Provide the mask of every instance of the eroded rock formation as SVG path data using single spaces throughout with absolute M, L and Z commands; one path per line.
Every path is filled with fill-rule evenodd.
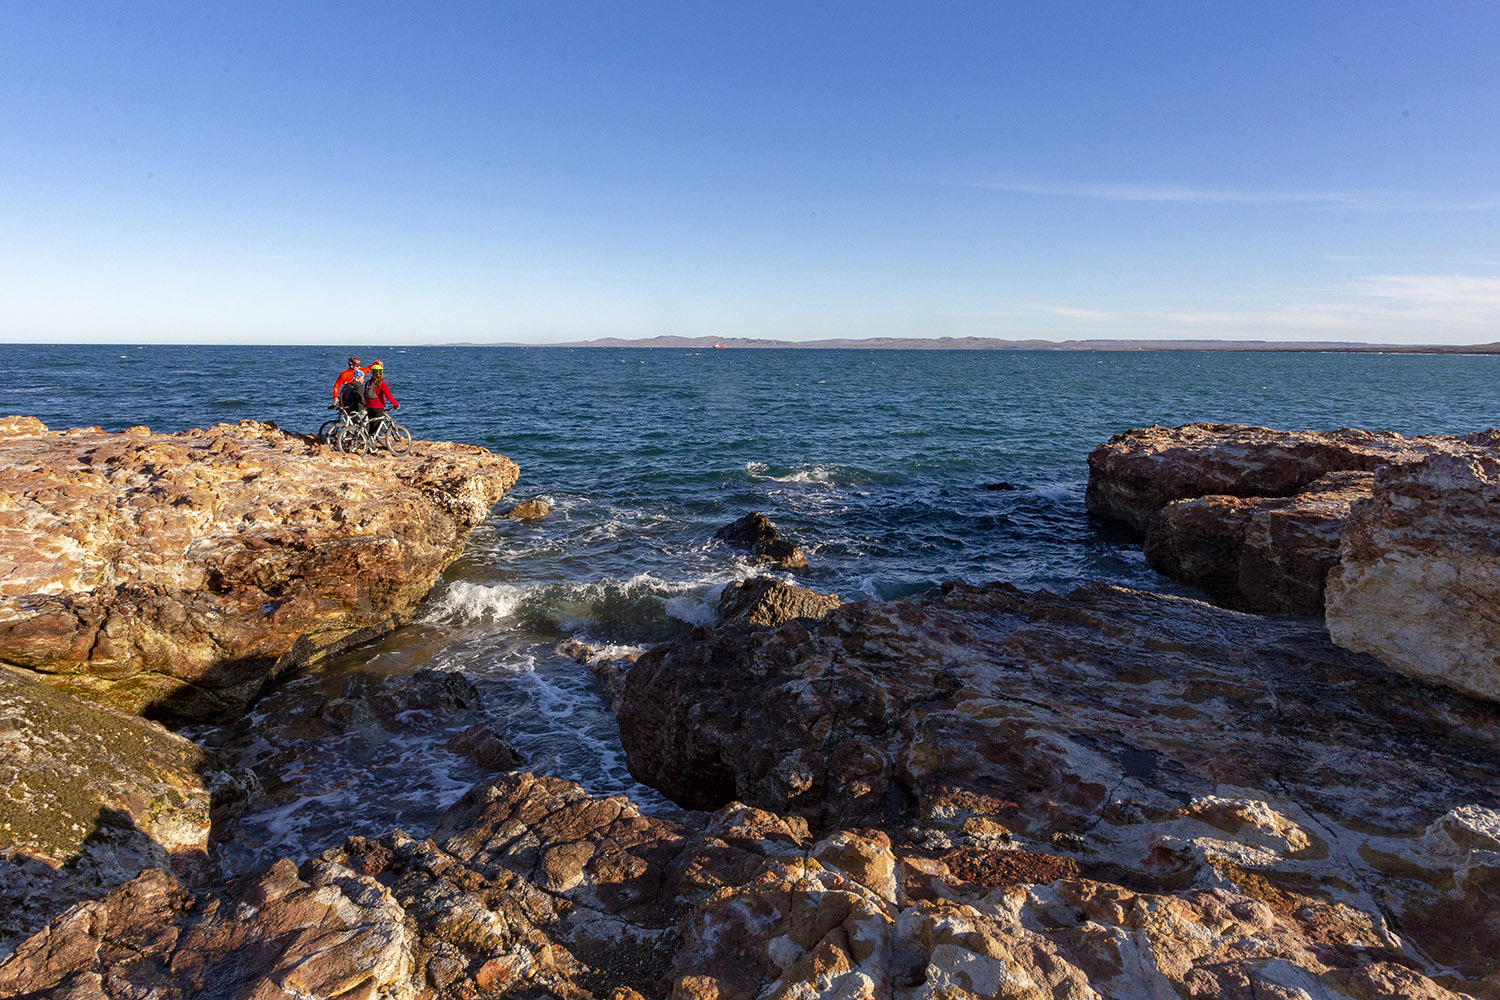
M 1430 455 L 1485 455 L 1500 446 L 1500 430 L 1457 437 L 1431 436 L 1406 438 L 1394 433 L 1343 429 L 1327 432 L 1291 432 L 1239 425 L 1191 424 L 1176 428 L 1151 427 L 1121 433 L 1090 453 L 1087 504 L 1091 513 L 1144 533 L 1147 561 L 1158 571 L 1199 588 L 1230 607 L 1261 613 L 1321 614 L 1326 576 L 1338 560 L 1339 538 L 1353 503 L 1368 496 L 1375 469 L 1421 461 Z
M 133 712 L 150 710 L 183 717 L 214 717 L 241 709 L 274 675 L 388 630 L 411 612 L 492 506 L 515 482 L 519 471 L 511 460 L 473 446 L 419 441 L 407 458 L 339 456 L 273 426 L 249 421 L 174 434 L 151 434 L 145 427 L 107 434 L 96 428 L 50 432 L 31 417 L 0 420 L 0 661 L 29 668 L 57 686 Z
M 1483 698 L 1500 701 L 1500 547 L 1500 451 L 1471 455 L 1435 455 L 1421 462 L 1385 468 L 1376 473 L 1372 497 L 1358 503 L 1342 536 L 1339 563 L 1328 578 L 1326 621 L 1332 638 L 1344 647 L 1368 653 L 1399 671 L 1455 687 Z
M 377 839 L 356 838 L 299 866 L 282 860 L 231 892 L 193 892 L 155 871 L 62 915 L 0 962 L 0 997 L 41 995 L 170 1000 L 197 996 L 418 998 L 557 997 L 573 999 L 831 997 L 871 1000 L 1136 996 L 1432 998 L 1497 995 L 1492 983 L 1417 957 L 1378 913 L 1355 906 L 1356 886 L 1334 901 L 1310 878 L 1287 892 L 1254 874 L 1272 864 L 1336 870 L 1345 858 L 1328 859 L 1322 830 L 1249 799 L 1203 798 L 1159 817 L 1160 836 L 1138 847 L 1164 860 L 1179 852 L 1216 862 L 1246 885 L 1214 872 L 1199 879 L 1163 865 L 1128 886 L 1115 867 L 1067 845 L 1021 844 L 976 833 L 916 842 L 867 827 L 812 835 L 804 822 L 742 805 L 667 819 L 644 816 L 622 797 L 594 798 L 559 780 L 509 774 L 470 791 L 426 841 L 397 832 Z M 1494 850 L 1494 812 L 1472 809 L 1444 814 L 1402 858 L 1407 882 L 1436 873 L 1428 894 L 1443 899 L 1443 875 Z M 1442 917 L 1473 920 L 1475 914 L 1443 909 Z M 1493 956 L 1469 964 L 1493 969 Z
M 720 624 L 743 623 L 759 626 L 776 626 L 797 617 L 819 618 L 841 605 L 837 595 L 821 593 L 765 577 L 758 577 L 750 580 L 726 586 L 721 595 L 718 610 Z
M 845 605 L 820 621 L 799 619 L 774 630 L 700 630 L 671 648 L 648 652 L 631 668 L 619 712 L 632 771 L 689 807 L 713 808 L 733 799 L 808 821 L 813 833 L 875 827 L 939 853 L 948 869 L 932 892 L 942 898 L 957 873 L 973 882 L 1033 870 L 1106 882 L 1090 898 L 1151 895 L 1153 912 L 1201 920 L 1204 905 L 1303 942 L 1306 951 L 1282 957 L 1331 989 L 1366 963 L 1327 956 L 1381 955 L 1453 985 L 1493 996 L 1500 930 L 1492 921 L 1497 855 L 1486 834 L 1500 790 L 1500 707 L 1405 678 L 1331 644 L 1317 623 L 1239 614 L 1198 602 L 1095 585 L 1062 597 L 1011 588 L 954 586 L 923 602 Z M 1451 824 L 1474 830 L 1474 848 L 1458 857 L 1437 847 Z M 1091 917 L 1047 936 L 1053 948 L 1095 932 Z M 1244 989 L 1257 973 L 1242 967 L 1213 988 Z M 1089 972 L 1088 984 L 1104 997 L 1119 994 Z M 1209 952 L 1230 946 L 1213 929 L 1204 940 Z M 1013 942 L 994 925 L 978 935 Z
M 1154 514 L 1172 501 L 1217 495 L 1247 498 L 1293 496 L 1332 471 L 1372 472 L 1382 465 L 1418 459 L 1456 439 L 1427 437 L 1407 438 L 1393 432 L 1374 432 L 1346 428 L 1328 432 L 1282 431 L 1245 425 L 1196 423 L 1174 428 L 1156 426 L 1125 431 L 1096 448 L 1088 457 L 1090 476 L 1085 498 L 1091 514 L 1126 524 L 1138 532 L 1146 532 Z

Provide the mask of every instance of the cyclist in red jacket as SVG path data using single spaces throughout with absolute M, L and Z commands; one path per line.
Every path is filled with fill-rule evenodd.
M 353 381 L 363 384 L 370 370 L 369 368 L 361 368 L 358 357 L 348 357 L 349 367 L 340 373 L 333 386 L 332 394 L 334 401 L 338 403 L 340 391 L 346 383 Z
M 372 436 L 377 429 L 380 421 L 384 419 L 387 405 L 394 409 L 400 410 L 400 404 L 394 399 L 384 378 L 382 364 L 378 359 L 368 368 L 369 376 L 365 391 L 367 412 L 369 419 L 369 429 Z

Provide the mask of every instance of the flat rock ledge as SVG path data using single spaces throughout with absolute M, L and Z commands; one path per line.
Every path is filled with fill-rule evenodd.
M 418 441 L 408 457 L 333 455 L 307 438 L 253 420 L 163 435 L 138 426 L 116 434 L 90 428 L 51 432 L 33 417 L 0 418 L 0 662 L 32 671 L 48 683 L 127 711 L 197 719 L 232 716 L 280 673 L 388 631 L 410 615 L 446 565 L 459 555 L 469 532 L 518 479 L 516 463 L 479 447 Z
M 157 870 L 60 914 L 0 960 L 0 995 L 173 1000 L 194 996 L 672 1000 L 1227 997 L 1454 1000 L 1500 998 L 1500 930 L 1493 919 L 1500 886 L 1500 707 L 1400 676 L 1331 644 L 1314 623 L 1247 616 L 1199 602 L 1096 585 L 1065 596 L 954 584 L 923 602 L 854 603 L 772 628 L 728 624 L 643 655 L 629 673 L 622 719 L 633 769 L 660 760 L 663 786 L 705 808 L 658 816 L 556 779 L 509 772 L 471 789 L 424 840 L 399 832 L 354 839 L 313 859 L 281 861 L 227 889 L 193 889 Z

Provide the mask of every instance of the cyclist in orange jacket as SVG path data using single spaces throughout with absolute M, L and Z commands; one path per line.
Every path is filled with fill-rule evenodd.
M 339 394 L 344 385 L 352 381 L 363 384 L 373 365 L 362 369 L 359 365 L 359 359 L 355 357 L 348 357 L 349 367 L 340 373 L 333 386 L 332 395 L 336 404 L 339 399 Z

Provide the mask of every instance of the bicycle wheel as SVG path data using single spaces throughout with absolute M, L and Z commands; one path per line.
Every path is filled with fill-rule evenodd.
M 350 425 L 343 425 L 338 431 L 335 446 L 338 451 L 347 454 L 368 454 L 370 447 L 369 435 L 361 428 Z
M 409 430 L 402 425 L 390 423 L 383 435 L 385 447 L 394 455 L 405 455 L 410 451 L 412 440 Z
M 332 445 L 333 441 L 334 431 L 341 425 L 341 421 L 336 418 L 324 422 L 318 430 L 316 436 L 318 443 L 322 445 Z

